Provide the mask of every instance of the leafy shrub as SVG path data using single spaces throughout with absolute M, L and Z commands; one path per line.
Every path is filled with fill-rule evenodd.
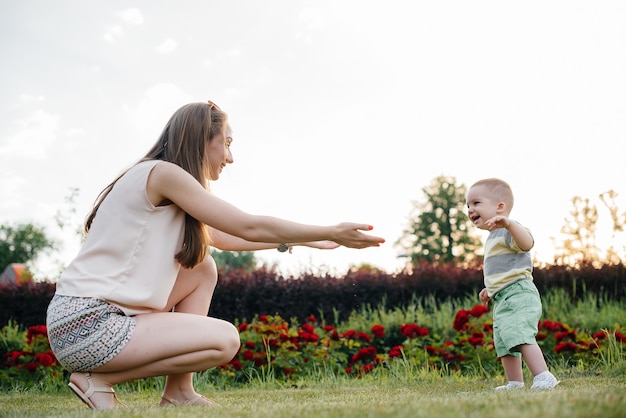
M 352 313 L 372 306 L 388 309 L 406 308 L 415 304 L 421 299 L 430 297 L 440 303 L 470 296 L 475 297 L 483 285 L 482 271 L 478 268 L 462 268 L 449 265 L 435 266 L 422 263 L 411 270 L 390 274 L 374 269 L 363 268 L 351 270 L 343 276 L 305 274 L 299 277 L 284 277 L 272 270 L 265 268 L 252 271 L 232 270 L 221 274 L 209 315 L 233 322 L 237 320 L 249 320 L 259 314 L 279 315 L 283 318 L 297 318 L 301 324 L 310 314 L 322 318 L 333 318 L 336 322 L 348 320 Z M 534 272 L 535 282 L 542 295 L 560 288 L 572 301 L 596 299 L 596 303 L 606 300 L 624 300 L 626 296 L 626 270 L 624 264 L 598 267 L 586 266 L 576 269 L 560 266 L 537 267 Z M 44 282 L 19 285 L 0 285 L 0 327 L 12 320 L 25 327 L 45 323 L 46 309 L 55 292 L 55 283 Z
M 10 283 L 0 285 L 0 314 L 0 326 L 4 326 L 12 322 L 27 327 L 45 324 L 47 307 L 53 296 L 56 289 L 56 284 L 47 282 L 31 282 L 20 284 Z
M 0 387 L 5 388 L 18 387 L 49 386 L 57 386 L 65 384 L 66 373 L 58 363 L 56 358 L 50 349 L 46 327 L 42 325 L 29 327 L 27 332 L 22 331 L 12 325 L 0 329 L 0 340 L 11 341 L 11 345 L 16 345 L 15 336 L 21 335 L 21 348 L 13 348 L 7 352 L 3 351 L 0 367 Z
M 0 353 L 5 353 L 19 350 L 23 347 L 24 343 L 24 332 L 14 321 L 9 321 L 9 324 L 3 327 L 0 331 Z

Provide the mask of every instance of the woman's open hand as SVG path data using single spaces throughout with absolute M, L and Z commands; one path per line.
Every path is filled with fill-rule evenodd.
M 370 231 L 374 228 L 370 225 L 345 222 L 337 225 L 338 231 L 337 238 L 333 238 L 333 241 L 340 245 L 350 248 L 362 249 L 363 248 L 379 246 L 386 241 L 381 237 L 365 234 L 359 231 Z

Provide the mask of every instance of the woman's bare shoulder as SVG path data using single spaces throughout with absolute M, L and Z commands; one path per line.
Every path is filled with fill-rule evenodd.
M 153 167 L 148 180 L 148 193 L 152 201 L 160 202 L 165 199 L 175 201 L 178 194 L 183 190 L 194 190 L 199 184 L 188 172 L 176 164 L 164 161 L 161 161 Z
M 170 162 L 164 161 L 160 161 L 153 167 L 151 176 L 164 177 L 168 177 L 181 178 L 192 177 L 189 173 L 181 167 L 176 164 Z

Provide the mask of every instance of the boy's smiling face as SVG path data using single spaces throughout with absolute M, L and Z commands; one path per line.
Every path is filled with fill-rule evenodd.
M 467 194 L 466 200 L 469 218 L 476 227 L 480 229 L 489 230 L 485 223 L 490 219 L 497 215 L 502 215 L 505 211 L 507 205 L 503 202 L 499 202 L 493 198 L 488 188 L 482 185 L 478 185 L 470 188 Z

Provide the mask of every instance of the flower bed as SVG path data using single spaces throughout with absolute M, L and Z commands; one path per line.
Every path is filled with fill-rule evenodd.
M 451 320 L 451 330 L 431 330 L 425 324 L 407 323 L 386 326 L 377 322 L 364 329 L 345 328 L 325 323 L 310 315 L 301 325 L 295 319 L 290 323 L 279 316 L 261 315 L 248 322 L 238 324 L 242 345 L 236 357 L 228 363 L 205 373 L 207 378 L 218 375 L 232 383 L 245 383 L 255 376 L 271 374 L 273 378 L 286 381 L 321 371 L 358 377 L 371 372 L 378 367 L 388 367 L 397 362 L 424 365 L 434 370 L 485 371 L 499 370 L 492 339 L 492 322 L 486 306 L 477 305 L 468 310 L 458 310 Z M 6 388 L 16 386 L 29 387 L 39 384 L 63 385 L 68 377 L 50 350 L 45 326 L 32 326 L 20 334 L 13 325 L 0 329 L 0 340 L 6 348 L 10 335 L 19 348 L 13 348 L 3 353 L 0 365 L 0 387 Z M 550 320 L 539 322 L 538 342 L 549 361 L 557 361 L 561 364 L 582 364 L 591 367 L 601 362 L 624 360 L 626 337 L 617 323 L 613 329 L 597 330 L 591 334 L 573 329 L 566 324 Z
M 373 324 L 368 330 L 358 329 L 341 330 L 332 325 L 320 323 L 315 316 L 309 316 L 306 322 L 299 326 L 295 321 L 290 323 L 278 316 L 260 315 L 249 323 L 239 324 L 242 346 L 238 354 L 231 362 L 215 370 L 227 375 L 236 381 L 247 380 L 254 369 L 272 370 L 275 378 L 291 378 L 298 375 L 304 375 L 314 370 L 326 370 L 358 377 L 373 370 L 377 367 L 388 365 L 396 361 L 406 361 L 436 369 L 454 370 L 499 369 L 494 350 L 492 336 L 492 320 L 485 305 L 476 305 L 471 310 L 458 310 L 452 323 L 454 332 L 445 337 L 423 325 L 410 323 L 387 327 L 381 324 Z M 559 360 L 564 364 L 582 361 L 588 365 L 606 359 L 608 351 L 616 352 L 623 360 L 626 338 L 618 324 L 614 330 L 599 330 L 592 335 L 577 331 L 565 324 L 549 320 L 539 322 L 538 342 L 549 360 Z

